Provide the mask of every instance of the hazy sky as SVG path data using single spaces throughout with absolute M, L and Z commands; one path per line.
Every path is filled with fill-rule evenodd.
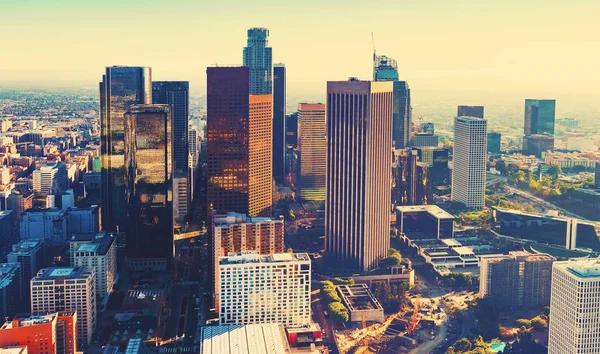
M 77 81 L 96 85 L 107 65 L 142 65 L 152 67 L 155 80 L 190 80 L 194 94 L 205 94 L 205 67 L 215 64 L 241 64 L 247 29 L 251 27 L 266 27 L 270 29 L 274 62 L 284 62 L 288 69 L 288 94 L 293 95 L 324 96 L 326 81 L 354 76 L 370 80 L 372 69 L 372 31 L 375 35 L 377 52 L 397 59 L 401 78 L 408 80 L 413 91 L 484 91 L 489 93 L 517 91 L 532 97 L 570 95 L 600 96 L 600 0 L 453 0 L 398 0 L 392 1 L 356 0 L 217 0 L 0 0 L 0 81 Z

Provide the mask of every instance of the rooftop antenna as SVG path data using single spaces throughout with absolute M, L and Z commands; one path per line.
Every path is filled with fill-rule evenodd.
M 373 53 L 373 60 L 375 60 L 376 56 L 376 50 L 375 45 L 374 34 L 375 33 L 371 32 L 372 39 Z

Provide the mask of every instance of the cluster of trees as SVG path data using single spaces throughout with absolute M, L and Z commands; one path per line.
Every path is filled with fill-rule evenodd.
M 563 172 L 559 165 L 553 165 L 548 168 L 546 173 L 542 175 L 541 179 L 539 178 L 541 171 L 539 167 L 538 170 L 535 174 L 528 170 L 527 171 L 519 170 L 507 172 L 509 184 L 510 183 L 514 185 L 521 184 L 523 187 L 527 185 L 533 193 L 543 197 L 558 197 L 565 194 L 570 190 L 576 188 L 590 188 L 593 184 L 593 178 L 590 178 L 584 181 L 578 182 L 571 182 L 559 179 L 559 175 Z M 586 170 L 586 168 L 582 166 L 578 166 L 571 169 L 574 172 L 581 172 Z
M 494 195 L 494 191 L 487 191 L 486 189 L 485 201 L 488 206 L 492 207 L 496 206 L 509 209 L 530 212 L 536 212 L 535 208 L 529 205 L 525 206 L 519 203 L 510 201 L 507 196 L 498 195 Z
M 450 346 L 447 351 L 447 354 L 492 354 L 491 346 L 492 345 L 483 340 L 482 336 L 477 336 L 472 342 L 467 338 L 463 338 L 457 341 L 454 346 Z
M 388 251 L 387 257 L 383 258 L 379 263 L 379 267 L 384 269 L 386 268 L 400 265 L 402 261 L 402 257 L 399 251 L 395 249 L 391 248 Z
M 345 322 L 349 321 L 349 314 L 347 309 L 341 302 L 341 300 L 336 291 L 334 282 L 330 281 L 321 281 L 320 284 L 321 291 L 324 300 L 327 304 L 327 309 L 331 317 L 338 320 Z M 353 284 L 354 282 L 350 277 L 348 281 L 349 281 Z M 342 280 L 341 278 L 336 278 Z
M 441 281 L 442 285 L 452 287 L 456 287 L 473 286 L 473 276 L 460 273 L 452 273 L 442 277 Z
M 486 210 L 464 212 L 457 215 L 455 219 L 456 222 L 465 226 L 474 226 L 485 229 L 490 229 L 492 216 L 491 210 L 485 209 Z
M 482 298 L 478 298 L 473 305 L 474 311 L 474 315 L 478 320 L 477 325 L 478 323 L 477 333 L 487 340 L 490 340 L 499 336 L 499 311 L 495 305 L 490 299 Z
M 394 313 L 398 312 L 402 308 L 407 305 L 407 299 L 405 295 L 408 288 L 408 286 L 406 283 L 394 284 L 391 285 L 386 282 L 377 282 L 373 293 L 375 297 L 379 302 L 383 308 L 386 313 Z

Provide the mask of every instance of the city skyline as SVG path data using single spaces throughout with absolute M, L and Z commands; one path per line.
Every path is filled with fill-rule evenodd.
M 288 67 L 289 92 L 292 96 L 324 91 L 326 80 L 345 79 L 349 76 L 369 77 L 372 48 L 371 31 L 375 36 L 375 49 L 398 60 L 400 79 L 410 81 L 412 90 L 462 90 L 502 92 L 518 89 L 537 97 L 575 94 L 592 95 L 600 77 L 594 69 L 598 51 L 593 29 L 595 25 L 593 14 L 600 10 L 600 4 L 592 1 L 578 0 L 577 5 L 555 2 L 553 6 L 539 6 L 538 0 L 515 5 L 498 2 L 451 4 L 439 1 L 428 4 L 389 4 L 389 11 L 381 13 L 378 6 L 349 2 L 342 8 L 334 1 L 301 5 L 292 3 L 274 8 L 272 1 L 236 5 L 217 7 L 209 3 L 181 0 L 167 7 L 154 1 L 144 2 L 144 15 L 129 20 L 128 13 L 141 3 L 135 0 L 119 5 L 112 1 L 80 3 L 66 0 L 51 6 L 39 6 L 39 0 L 1 5 L 0 30 L 21 35 L 5 38 L 6 46 L 12 49 L 0 64 L 0 82 L 29 81 L 78 81 L 93 84 L 98 74 L 98 67 L 116 64 L 148 66 L 161 69 L 155 80 L 190 80 L 192 94 L 205 93 L 205 68 L 215 64 L 241 64 L 242 58 L 239 48 L 244 46 L 244 33 L 251 27 L 267 27 L 270 31 L 270 46 L 275 48 L 273 62 L 285 62 Z M 169 14 L 168 21 L 178 22 L 177 34 L 185 30 L 186 36 L 170 36 L 169 32 L 137 25 L 145 18 L 156 18 L 165 13 Z M 166 55 L 145 56 L 143 48 L 162 39 L 169 40 L 173 51 Z M 96 43 L 109 35 L 114 49 L 104 54 L 95 50 Z M 447 54 L 464 45 L 477 46 L 477 50 L 454 56 Z M 576 15 L 578 19 L 563 29 L 556 27 L 554 21 L 564 22 Z M 36 60 L 43 51 L 54 53 L 43 61 Z M 311 43 L 311 52 L 304 51 L 301 44 L 308 39 Z M 219 35 L 200 36 L 207 27 Z M 40 16 L 54 18 L 51 23 L 34 20 Z M 357 26 L 352 22 L 359 16 L 368 19 Z M 461 18 L 469 19 L 469 26 L 457 26 Z M 323 65 L 325 58 L 336 61 L 337 65 Z M 411 55 L 406 55 L 402 48 L 415 48 Z M 113 24 L 104 31 L 99 30 L 107 21 Z M 400 14 L 404 21 L 390 21 Z M 445 16 L 449 10 L 457 16 Z M 27 28 L 22 27 L 24 18 L 28 23 Z M 402 33 L 411 33 L 411 36 L 397 36 Z M 473 25 L 481 30 L 472 32 Z

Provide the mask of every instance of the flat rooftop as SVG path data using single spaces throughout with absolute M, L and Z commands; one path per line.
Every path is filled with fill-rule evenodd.
M 403 213 L 416 212 L 424 212 L 428 213 L 433 216 L 440 219 L 454 219 L 454 216 L 439 207 L 435 205 L 412 205 L 408 206 L 400 206 L 396 207 L 396 210 Z
M 282 253 L 266 255 L 260 255 L 254 251 L 242 251 L 244 252 L 230 253 L 228 256 L 219 258 L 219 264 L 223 265 L 249 263 L 276 263 L 281 262 L 304 261 L 310 261 L 310 256 L 306 253 Z
M 375 310 L 383 311 L 383 308 L 371 292 L 369 288 L 366 284 L 355 284 L 353 285 L 339 285 L 337 288 L 342 297 L 343 302 L 348 306 L 350 311 Z
M 266 324 L 234 325 L 212 326 L 206 326 L 201 328 L 201 341 L 200 354 L 288 354 L 291 352 L 288 344 L 283 325 L 274 323 Z
M 39 249 L 42 245 L 42 241 L 38 240 L 22 240 L 12 246 L 12 251 L 8 254 L 13 255 L 21 256 L 30 255 L 33 250 Z
M 42 270 L 38 273 L 37 280 L 49 279 L 62 278 L 78 278 L 82 276 L 85 271 L 85 267 L 51 267 Z
M 279 221 L 283 222 L 283 219 L 275 219 L 267 217 L 249 217 L 245 214 L 232 212 L 225 214 L 218 214 L 213 217 L 215 227 L 223 227 L 231 225 L 240 224 L 244 224 L 261 223 L 273 221 Z
M 18 327 L 25 327 L 32 326 L 49 323 L 53 321 L 57 317 L 57 313 L 52 313 L 44 315 L 30 315 L 27 317 L 15 317 L 13 321 L 7 321 L 1 326 L 0 330 L 10 329 Z
M 596 278 L 600 279 L 600 258 L 595 258 L 593 259 L 587 259 L 573 260 L 562 262 L 555 262 L 554 267 L 567 271 L 579 278 Z
M 20 264 L 18 263 L 1 263 L 0 266 L 0 288 L 2 288 L 7 285 L 11 283 L 15 275 L 16 271 L 20 266 Z

